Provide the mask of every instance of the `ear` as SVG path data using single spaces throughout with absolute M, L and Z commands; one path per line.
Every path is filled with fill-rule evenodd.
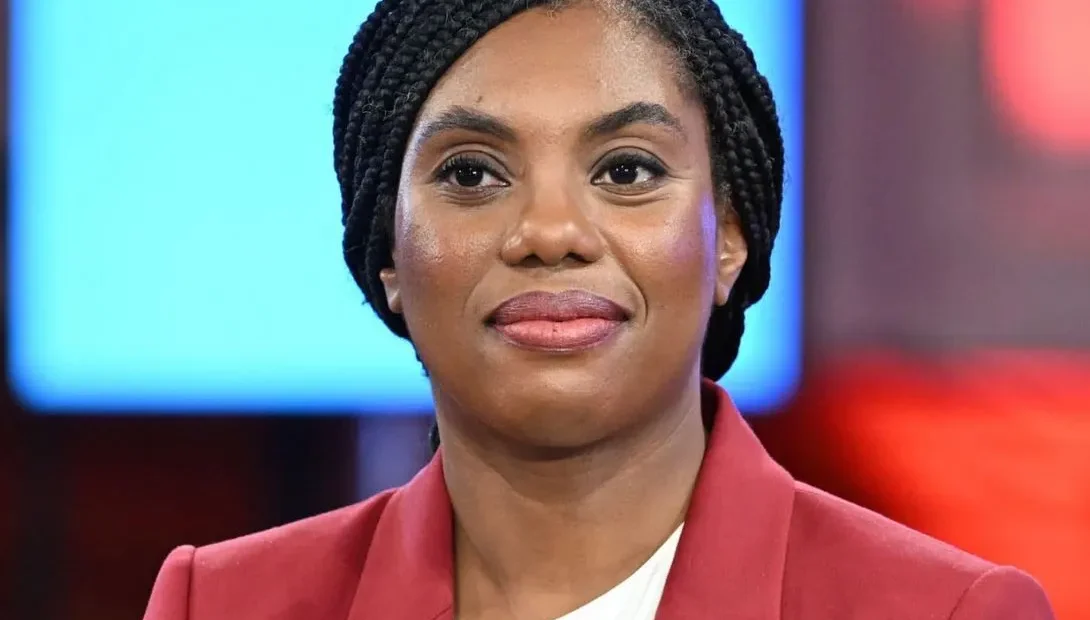
M 400 295 L 400 289 L 396 269 L 394 268 L 385 268 L 380 271 L 380 279 L 384 286 L 388 306 L 393 313 L 401 314 L 402 310 L 402 305 Z
M 716 305 L 721 306 L 725 305 L 745 263 L 748 255 L 746 242 L 742 231 L 740 218 L 729 203 L 721 207 L 717 230 L 716 249 L 716 261 L 717 269 L 714 299 Z

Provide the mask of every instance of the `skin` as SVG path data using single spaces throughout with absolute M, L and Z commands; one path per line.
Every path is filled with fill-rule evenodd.
M 422 107 L 404 160 L 394 225 L 394 267 L 381 273 L 391 309 L 402 314 L 431 379 L 443 445 L 442 459 L 455 515 L 455 595 L 458 618 L 555 618 L 593 599 L 635 571 L 683 520 L 707 439 L 700 412 L 700 350 L 712 306 L 725 303 L 747 254 L 743 237 L 730 204 L 717 202 L 712 179 L 705 110 L 685 82 L 670 48 L 596 4 L 582 3 L 556 13 L 538 10 L 522 13 L 487 34 L 445 74 Z M 487 325 L 488 314 L 503 301 L 523 292 L 581 289 L 613 300 L 631 313 L 618 334 L 604 345 L 576 353 L 545 353 L 512 346 Z M 587 132 L 603 117 L 637 103 L 636 112 L 598 133 Z M 662 171 L 636 163 L 619 169 L 614 162 L 621 155 L 651 159 Z

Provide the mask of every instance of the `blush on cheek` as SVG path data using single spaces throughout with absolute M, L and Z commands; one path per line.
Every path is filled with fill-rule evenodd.
M 416 204 L 405 209 L 396 223 L 397 228 L 394 261 L 400 280 L 405 318 L 410 325 L 423 323 L 438 324 L 464 316 L 467 311 L 467 301 L 493 262 L 495 254 L 494 242 L 486 229 L 476 223 L 472 213 L 456 211 L 448 205 Z
M 430 313 L 435 304 L 449 296 L 449 289 L 458 285 L 451 281 L 451 268 L 457 269 L 457 262 L 444 247 L 441 234 L 436 228 L 420 222 L 407 222 L 399 232 L 394 253 L 394 261 L 399 277 L 405 317 L 410 326 L 423 320 L 430 322 L 430 318 L 420 315 Z
M 452 267 L 456 269 L 457 260 L 452 260 L 445 249 L 442 231 L 417 214 L 410 212 L 396 223 L 394 262 L 398 276 L 403 316 L 418 354 L 432 375 L 443 370 L 444 352 L 458 347 L 449 339 L 459 332 L 447 323 L 457 317 L 452 311 L 457 300 L 459 284 L 450 279 Z
M 399 271 L 409 270 L 425 275 L 432 269 L 449 269 L 479 264 L 489 250 L 491 239 L 483 238 L 481 222 L 470 211 L 442 203 L 436 204 L 434 197 L 430 201 L 426 191 L 413 191 L 418 188 L 407 188 L 402 192 L 395 220 L 395 260 Z
M 680 213 L 665 225 L 664 229 L 669 235 L 669 241 L 666 245 L 668 259 L 677 271 L 677 276 L 688 281 L 710 281 L 714 278 L 717 260 L 715 254 L 718 223 L 714 202 L 708 197 L 694 201 L 692 208 Z
M 418 204 L 418 198 L 407 184 L 403 175 L 402 184 L 399 193 L 395 210 L 394 225 L 395 248 L 394 253 L 395 263 L 400 273 L 405 267 L 410 268 L 417 263 L 427 263 L 436 259 L 441 253 L 435 226 L 429 223 L 426 217 L 427 209 Z
M 419 267 L 441 262 L 444 252 L 441 245 L 441 240 L 434 226 L 430 226 L 408 218 L 399 228 L 397 239 L 395 259 L 398 263 L 399 270 L 406 268 L 410 270 L 414 270 Z
M 449 285 L 472 286 L 473 281 L 498 255 L 492 235 L 483 234 L 471 227 L 452 221 L 433 221 L 422 217 L 404 226 L 404 232 L 398 242 L 399 246 L 394 256 L 400 272 L 408 272 L 418 278 L 442 277 L 444 282 L 431 282 L 432 286 L 445 286 Z
M 717 223 L 713 206 L 694 198 L 692 203 L 676 209 L 666 218 L 652 227 L 643 228 L 637 238 L 632 240 L 628 254 L 631 268 L 637 271 L 632 274 L 647 296 L 651 309 L 666 313 L 678 320 L 690 311 L 703 312 L 710 309 L 714 293 L 716 263 L 715 248 Z

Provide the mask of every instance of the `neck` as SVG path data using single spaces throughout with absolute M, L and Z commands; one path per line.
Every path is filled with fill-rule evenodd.
M 557 617 L 598 596 L 636 570 L 682 522 L 703 457 L 706 438 L 701 414 L 699 381 L 695 381 L 667 411 L 652 412 L 641 429 L 561 458 L 545 459 L 521 456 L 516 452 L 479 449 L 455 431 L 444 436 L 443 457 L 446 480 L 455 515 L 456 598 L 460 617 L 482 617 L 489 609 L 510 617 L 517 610 L 533 610 L 534 617 Z

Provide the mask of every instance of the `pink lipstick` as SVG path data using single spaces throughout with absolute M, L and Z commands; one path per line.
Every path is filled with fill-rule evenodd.
M 629 317 L 629 313 L 619 305 L 609 299 L 583 291 L 573 290 L 559 293 L 535 292 L 522 294 L 505 301 L 490 314 L 489 322 L 509 343 L 522 348 L 554 352 L 571 352 L 589 349 L 602 344 L 614 334 Z

